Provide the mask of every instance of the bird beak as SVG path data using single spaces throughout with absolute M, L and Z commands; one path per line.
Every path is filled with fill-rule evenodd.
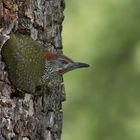
M 74 69 L 77 68 L 83 68 L 91 66 L 85 63 L 78 62 L 74 62 L 72 66 Z
M 75 62 L 72 63 L 67 65 L 63 68 L 63 71 L 62 68 L 59 72 L 62 74 L 66 73 L 73 70 L 79 68 L 83 68 L 91 66 L 85 63 Z

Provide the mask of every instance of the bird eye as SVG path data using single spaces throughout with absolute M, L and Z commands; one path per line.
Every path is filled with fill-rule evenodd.
M 64 60 L 61 60 L 61 63 L 64 64 L 68 64 L 68 62 Z

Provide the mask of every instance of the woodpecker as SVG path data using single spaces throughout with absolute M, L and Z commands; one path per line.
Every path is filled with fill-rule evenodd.
M 89 65 L 85 63 L 75 62 L 66 56 L 62 54 L 49 52 L 45 50 L 45 48 L 39 43 L 35 41 L 30 37 L 29 36 L 16 33 L 12 33 L 10 36 L 10 39 L 6 42 L 2 48 L 2 55 L 4 60 L 6 64 L 6 66 L 9 76 L 11 82 L 14 87 L 19 90 L 27 93 L 34 94 L 36 91 L 36 87 L 43 85 L 47 85 L 50 81 L 58 75 L 62 75 L 72 70 L 79 68 L 89 67 Z

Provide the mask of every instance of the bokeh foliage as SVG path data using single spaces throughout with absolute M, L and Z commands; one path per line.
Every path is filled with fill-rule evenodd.
M 65 20 L 64 23 L 63 38 L 64 52 L 75 60 L 89 63 L 92 66 L 88 69 L 74 71 L 64 76 L 67 96 L 67 102 L 64 103 L 64 123 L 62 140 L 134 140 L 140 140 L 140 66 L 140 0 L 75 0 L 66 0 Z

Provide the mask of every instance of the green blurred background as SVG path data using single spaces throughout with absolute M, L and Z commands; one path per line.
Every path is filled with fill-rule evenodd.
M 64 76 L 65 85 L 67 96 L 67 101 L 63 104 L 64 120 L 62 140 L 140 140 L 140 0 L 65 0 L 66 2 L 65 17 L 63 33 L 63 37 L 64 53 L 77 61 L 86 62 L 92 66 L 88 69 L 83 69 L 70 72 Z

